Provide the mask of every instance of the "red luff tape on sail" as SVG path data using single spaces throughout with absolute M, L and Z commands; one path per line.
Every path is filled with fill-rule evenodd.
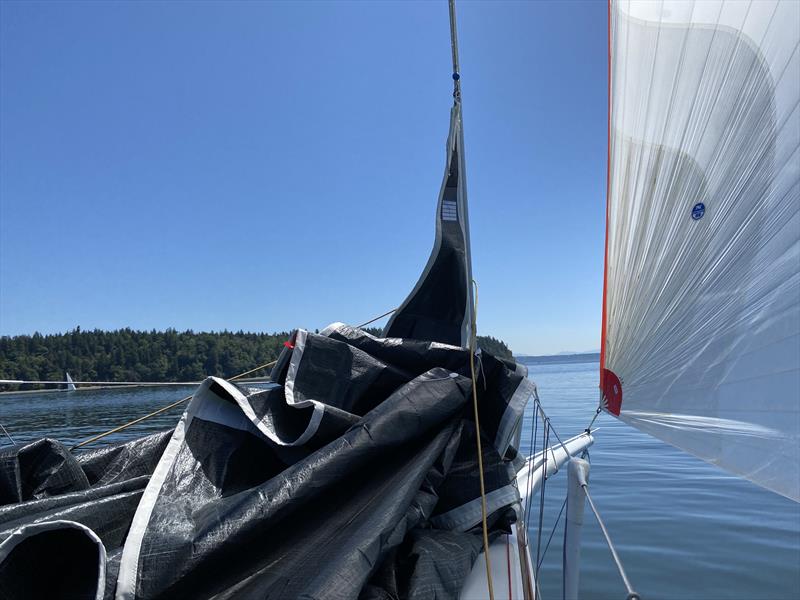
M 607 411 L 616 416 L 620 415 L 623 394 L 622 389 L 622 385 L 618 377 L 613 371 L 606 369 L 602 369 L 601 374 L 602 390 L 605 401 L 605 407 Z
M 607 11 L 607 142 L 606 205 L 604 258 L 604 271 L 602 301 L 601 342 L 600 365 L 600 388 L 605 392 L 605 372 L 606 344 L 607 310 L 606 311 L 607 297 L 608 262 L 608 247 L 609 213 L 611 181 L 611 142 L 612 94 L 612 27 L 611 23 L 612 15 L 611 0 L 608 0 Z

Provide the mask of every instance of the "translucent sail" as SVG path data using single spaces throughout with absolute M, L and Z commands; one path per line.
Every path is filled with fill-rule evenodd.
M 610 130 L 607 238 L 601 367 L 601 386 L 607 410 L 632 425 L 708 461 L 794 500 L 800 500 L 800 59 L 800 3 L 792 1 L 621 1 L 610 4 Z

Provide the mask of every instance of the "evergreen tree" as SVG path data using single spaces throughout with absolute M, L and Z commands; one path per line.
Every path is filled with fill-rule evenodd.
M 67 371 L 75 380 L 96 381 L 195 381 L 211 375 L 228 378 L 276 359 L 283 348 L 283 343 L 290 337 L 290 332 L 264 333 L 175 331 L 138 331 L 127 328 L 113 331 L 84 331 L 78 327 L 64 334 L 7 336 L 0 336 L 0 379 L 45 380 L 63 380 Z M 483 350 L 499 357 L 511 358 L 511 352 L 505 343 L 492 337 L 478 336 L 478 344 Z M 380 335 L 381 329 L 367 328 L 371 334 Z M 252 375 L 266 375 L 266 370 Z M 17 386 L 0 386 L 7 390 Z

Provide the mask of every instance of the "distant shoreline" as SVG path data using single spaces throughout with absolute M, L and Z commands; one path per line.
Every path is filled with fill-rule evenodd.
M 528 365 L 539 364 L 562 364 L 581 363 L 598 362 L 600 358 L 600 353 L 582 353 L 578 354 L 545 355 L 537 356 L 524 355 L 514 357 L 520 363 Z

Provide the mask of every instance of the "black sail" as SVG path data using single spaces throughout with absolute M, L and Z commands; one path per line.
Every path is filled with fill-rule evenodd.
M 456 102 L 451 111 L 450 130 L 447 143 L 447 164 L 437 206 L 436 221 L 436 236 L 432 252 L 425 268 L 413 290 L 388 322 L 383 336 L 433 341 L 464 347 L 468 346 L 473 303 L 471 262 L 465 178 L 462 124 L 460 103 Z

